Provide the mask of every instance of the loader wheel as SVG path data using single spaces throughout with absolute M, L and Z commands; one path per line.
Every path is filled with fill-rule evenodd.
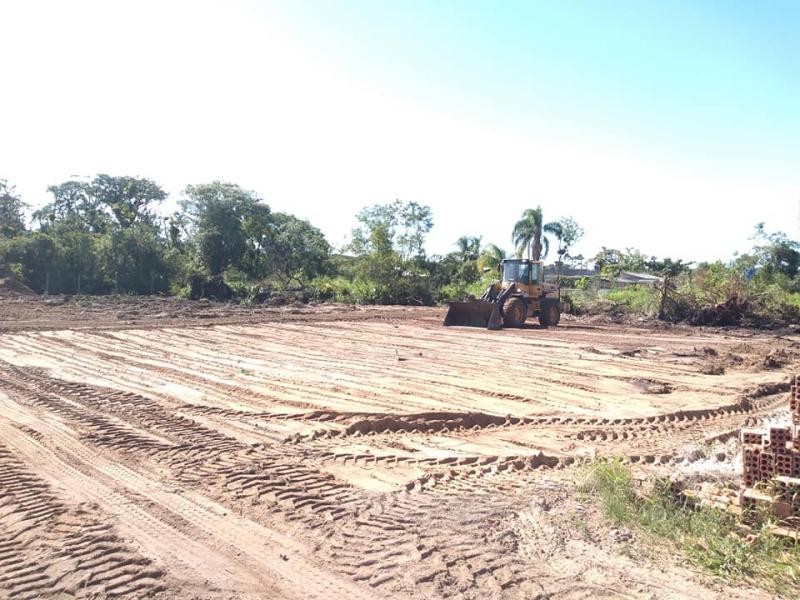
M 544 327 L 557 326 L 560 320 L 560 308 L 558 302 L 543 302 L 540 309 L 539 318 L 540 325 Z
M 506 302 L 503 308 L 503 322 L 505 327 L 521 327 L 525 322 L 527 315 L 527 307 L 523 299 L 518 297 L 513 297 Z

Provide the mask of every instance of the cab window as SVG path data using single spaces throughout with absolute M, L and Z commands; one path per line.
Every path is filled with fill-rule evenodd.
M 503 264 L 503 280 L 507 281 L 530 282 L 531 266 L 533 266 L 535 270 L 537 266 L 521 262 L 509 262 Z

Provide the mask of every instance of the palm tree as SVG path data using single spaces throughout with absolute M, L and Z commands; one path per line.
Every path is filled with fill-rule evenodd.
M 562 218 L 558 221 L 549 223 L 544 225 L 543 231 L 554 236 L 558 243 L 557 276 L 557 280 L 560 286 L 561 271 L 565 258 L 571 258 L 568 253 L 570 249 L 584 234 L 583 228 L 571 217 Z
M 488 268 L 492 270 L 496 269 L 500 263 L 506 256 L 506 252 L 494 244 L 489 243 L 481 251 L 478 261 L 478 265 L 479 269 L 484 269 Z
M 549 240 L 542 235 L 543 229 L 543 216 L 541 206 L 534 209 L 526 209 L 521 218 L 514 226 L 512 234 L 512 241 L 517 249 L 517 256 L 521 258 L 527 248 L 529 259 L 536 260 L 546 257 L 549 250 Z
M 557 265 L 557 282 L 560 292 L 560 282 L 562 265 L 566 249 L 564 245 L 565 232 L 561 222 L 550 222 L 552 223 L 545 224 L 543 228 L 544 232 L 548 233 L 554 236 L 558 242 L 558 248 L 557 252 L 558 256 Z
M 466 262 L 472 260 L 477 260 L 481 253 L 481 245 L 482 237 L 463 236 L 457 239 L 456 245 L 458 248 L 458 254 L 462 262 Z
M 493 263 L 498 263 L 504 259 L 506 255 L 504 250 L 500 248 L 497 245 L 489 243 L 483 248 L 481 252 L 481 257 Z

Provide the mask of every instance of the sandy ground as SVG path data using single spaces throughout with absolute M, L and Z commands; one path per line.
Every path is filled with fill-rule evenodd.
M 668 558 L 643 555 L 635 539 L 610 531 L 592 506 L 573 492 L 584 461 L 596 457 L 621 457 L 644 468 L 685 461 L 685 447 L 734 436 L 740 427 L 783 407 L 800 346 L 795 335 L 602 324 L 567 318 L 559 328 L 494 331 L 441 327 L 443 309 L 320 307 L 264 309 L 137 299 L 83 299 L 47 303 L 31 297 L 0 301 L 0 596 L 17 598 L 102 597 L 225 598 L 670 598 L 759 597 L 753 590 L 724 588 Z

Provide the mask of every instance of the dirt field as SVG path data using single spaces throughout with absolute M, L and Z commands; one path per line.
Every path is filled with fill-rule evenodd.
M 789 373 L 798 362 L 797 336 L 684 328 L 659 329 L 567 320 L 559 328 L 494 331 L 441 327 L 443 309 L 357 309 L 337 306 L 254 309 L 163 300 L 87 299 L 49 301 L 15 296 L 0 305 L 0 597 L 325 598 L 596 598 L 759 597 L 750 590 L 725 589 L 673 561 L 641 557 L 633 539 L 608 530 L 594 509 L 573 494 L 583 459 L 621 456 L 645 469 L 684 461 L 689 446 L 734 435 L 744 422 L 757 420 L 785 404 Z

